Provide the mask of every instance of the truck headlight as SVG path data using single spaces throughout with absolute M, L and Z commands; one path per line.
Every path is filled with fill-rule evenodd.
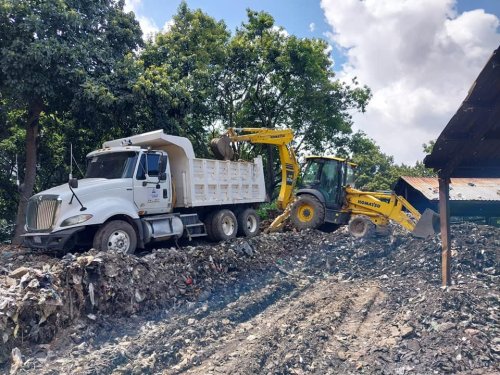
M 82 215 L 78 215 L 70 217 L 66 219 L 61 223 L 61 227 L 70 226 L 82 223 L 92 218 L 94 216 L 90 214 L 80 214 Z

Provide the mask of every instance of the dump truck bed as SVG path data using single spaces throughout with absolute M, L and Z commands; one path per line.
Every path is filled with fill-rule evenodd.
M 185 184 L 184 199 L 183 206 L 188 207 L 230 204 L 253 203 L 264 202 L 266 197 L 262 160 L 259 156 L 252 162 L 239 161 L 237 162 L 195 158 L 191 164 L 190 181 Z M 178 206 L 182 202 L 176 202 Z

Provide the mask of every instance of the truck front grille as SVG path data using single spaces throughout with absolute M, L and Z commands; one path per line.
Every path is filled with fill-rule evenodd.
M 57 195 L 44 195 L 31 198 L 28 203 L 26 221 L 28 231 L 46 231 L 51 229 L 55 221 L 57 212 L 60 202 L 57 198 Z

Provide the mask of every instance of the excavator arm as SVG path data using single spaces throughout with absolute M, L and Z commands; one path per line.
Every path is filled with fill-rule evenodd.
M 281 186 L 278 198 L 278 208 L 284 210 L 289 204 L 293 198 L 293 192 L 299 173 L 299 166 L 293 149 L 291 145 L 293 138 L 293 131 L 289 129 L 250 128 L 229 128 L 225 134 L 230 142 L 247 142 L 253 144 L 261 144 L 274 145 L 278 148 L 281 166 L 281 173 L 282 179 Z M 219 156 L 227 157 L 228 152 L 218 152 Z M 218 139 L 215 144 L 219 143 Z

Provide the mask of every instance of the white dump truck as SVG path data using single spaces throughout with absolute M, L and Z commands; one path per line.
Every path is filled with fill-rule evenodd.
M 184 236 L 190 238 L 208 235 L 211 240 L 228 240 L 238 235 L 253 236 L 259 232 L 259 218 L 254 208 L 266 199 L 262 160 L 259 156 L 251 162 L 239 161 L 226 161 L 196 158 L 191 142 L 186 138 L 164 134 L 162 130 L 105 142 L 102 148 L 88 154 L 86 175 L 82 180 L 71 179 L 69 183 L 41 192 L 30 198 L 27 209 L 25 243 L 30 248 L 67 251 L 77 246 L 92 246 L 97 249 L 131 253 L 151 242 Z

